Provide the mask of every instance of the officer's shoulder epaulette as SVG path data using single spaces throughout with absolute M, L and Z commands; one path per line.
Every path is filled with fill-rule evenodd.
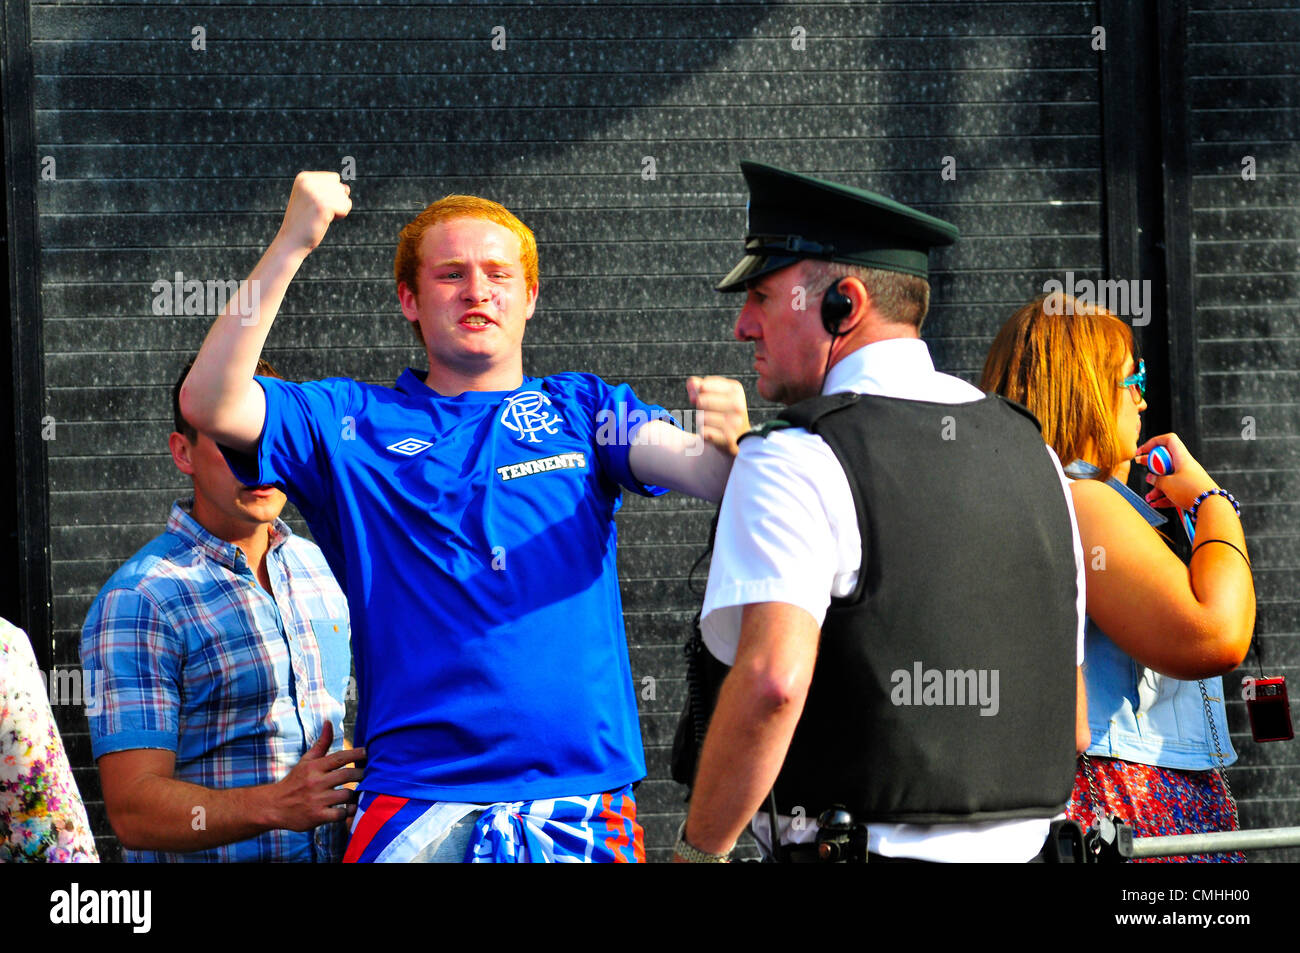
M 857 402 L 860 395 L 850 392 L 840 392 L 834 394 L 818 396 L 801 401 L 786 408 L 781 415 L 791 425 L 813 431 L 818 420 L 830 413 L 840 410 Z
M 742 435 L 738 439 L 742 440 L 749 437 L 755 437 L 764 438 L 773 432 L 791 427 L 791 423 L 779 417 L 768 421 L 758 427 L 754 428 Z
M 787 407 L 782 411 L 781 415 L 750 431 L 744 437 L 752 436 L 765 437 L 775 431 L 790 428 L 802 428 L 812 431 L 816 421 L 827 414 L 855 403 L 859 395 L 852 393 L 837 393 L 808 399 Z

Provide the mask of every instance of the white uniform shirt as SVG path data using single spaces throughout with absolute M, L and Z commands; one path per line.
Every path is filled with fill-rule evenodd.
M 738 646 L 743 605 L 777 601 L 803 608 L 821 625 L 832 598 L 852 594 L 862 559 L 858 521 L 848 480 L 828 443 L 802 428 L 789 428 L 741 442 L 721 508 L 702 614 L 701 635 L 710 652 L 725 664 L 733 664 Z M 1038 819 L 946 824 L 870 824 L 868 849 L 877 854 L 935 861 L 996 860 L 1022 863 L 1037 854 L 1046 839 L 1049 821 Z M 870 344 L 846 356 L 828 373 L 822 393 L 851 392 L 955 404 L 980 400 L 984 393 L 958 378 L 936 372 L 925 343 L 918 339 L 893 339 Z M 1077 660 L 1082 663 L 1085 604 L 1085 568 L 1069 485 L 1053 450 L 1045 448 L 1057 470 L 1070 514 L 1077 576 Z M 807 844 L 816 838 L 815 818 L 801 818 L 798 830 L 782 815 L 782 842 Z M 755 834 L 766 844 L 767 814 L 761 811 L 754 821 Z

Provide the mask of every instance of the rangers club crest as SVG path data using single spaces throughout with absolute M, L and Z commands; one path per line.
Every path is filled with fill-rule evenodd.
M 517 433 L 520 440 L 526 439 L 531 443 L 541 443 L 539 432 L 553 435 L 557 433 L 556 425 L 563 422 L 559 414 L 551 412 L 551 399 L 546 395 L 535 390 L 512 396 L 507 399 L 500 418 L 500 423 L 508 429 Z

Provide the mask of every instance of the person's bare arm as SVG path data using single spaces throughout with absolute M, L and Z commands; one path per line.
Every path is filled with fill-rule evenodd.
M 1091 732 L 1088 719 L 1085 682 L 1081 666 L 1077 667 L 1076 700 L 1076 749 L 1078 753 L 1083 753 L 1091 745 Z
M 226 310 L 216 319 L 180 392 L 181 411 L 189 423 L 222 444 L 247 454 L 257 445 L 265 418 L 265 397 L 252 377 L 272 324 L 289 285 L 305 258 L 320 243 L 333 220 L 345 217 L 351 209 L 349 189 L 335 172 L 303 172 L 296 177 L 280 230 L 246 281 L 248 289 L 230 297 Z M 242 301 L 251 303 L 253 313 L 241 313 Z
M 689 434 L 664 420 L 652 420 L 638 428 L 629 452 L 629 465 L 635 477 L 645 484 L 661 486 L 698 498 L 716 502 L 722 498 L 738 446 L 738 438 L 750 429 L 744 392 L 738 381 L 721 377 L 691 377 L 687 383 L 688 395 L 696 409 L 698 434 Z
M 361 779 L 362 771 L 346 766 L 365 757 L 364 749 L 345 749 L 328 754 L 333 728 L 327 723 L 319 739 L 282 781 L 271 784 L 223 789 L 213 789 L 174 779 L 175 752 L 161 749 L 133 749 L 102 755 L 98 760 L 105 805 L 110 822 L 122 845 L 133 850 L 196 851 L 252 838 L 268 830 L 308 831 L 324 823 L 341 820 L 354 814 L 356 794 L 339 786 Z
M 1102 482 L 1081 479 L 1071 486 L 1088 569 L 1087 602 L 1089 616 L 1123 650 L 1141 664 L 1173 678 L 1196 679 L 1223 674 L 1240 664 L 1248 649 L 1255 618 L 1255 596 L 1242 527 L 1230 503 L 1221 496 L 1210 496 L 1199 508 L 1196 544 L 1212 539 L 1228 541 L 1199 548 L 1185 567 L 1134 509 Z M 1200 491 L 1217 486 L 1174 436 L 1166 435 L 1143 444 L 1142 452 L 1162 442 L 1174 457 L 1175 473 L 1158 480 L 1159 498 L 1188 508 Z
M 685 832 L 685 840 L 696 849 L 710 853 L 729 851 L 764 800 L 779 773 L 804 706 L 815 663 L 820 627 L 806 610 L 780 602 L 748 604 L 743 608 L 741 635 L 734 666 L 722 685 L 702 751 Z

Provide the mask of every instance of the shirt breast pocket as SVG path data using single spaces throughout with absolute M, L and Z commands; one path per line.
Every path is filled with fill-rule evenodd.
M 347 618 L 312 620 L 311 624 L 320 655 L 322 673 L 325 687 L 329 694 L 342 705 L 345 701 L 351 668 L 349 623 Z

